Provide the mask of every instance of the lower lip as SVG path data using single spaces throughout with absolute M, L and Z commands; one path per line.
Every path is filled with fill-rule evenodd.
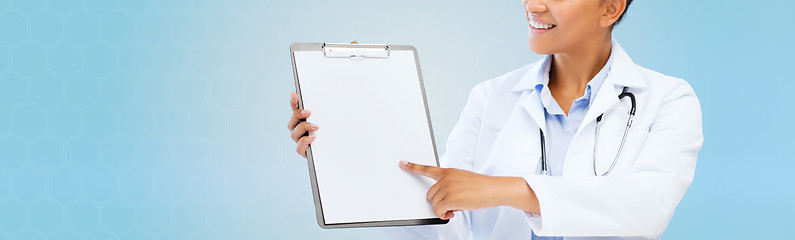
M 537 34 L 542 34 L 550 31 L 555 28 L 555 27 L 548 29 L 541 29 L 535 28 L 529 25 L 528 25 L 531 32 Z

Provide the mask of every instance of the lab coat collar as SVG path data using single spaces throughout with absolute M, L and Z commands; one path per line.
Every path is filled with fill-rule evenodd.
M 536 91 L 535 86 L 544 82 L 545 76 L 549 72 L 551 61 L 552 55 L 547 55 L 541 60 L 532 65 L 532 66 L 527 72 L 516 84 L 512 89 L 512 92 L 517 92 L 529 90 L 532 91 Z
M 600 87 L 599 91 L 610 85 L 634 88 L 643 88 L 647 84 L 641 80 L 635 64 L 615 39 L 612 39 L 611 57 L 613 61 L 607 77 Z M 552 55 L 547 55 L 541 60 L 535 63 L 516 84 L 512 89 L 512 92 L 529 91 L 536 91 L 535 86 L 544 82 L 545 77 L 549 72 Z
M 605 83 L 610 82 L 616 86 L 633 88 L 636 89 L 644 88 L 646 86 L 646 82 L 642 79 L 638 70 L 639 66 L 636 65 L 616 40 L 612 39 L 612 45 L 611 54 L 614 58 Z M 599 90 L 603 89 L 605 84 Z
M 634 63 L 619 44 L 613 39 L 611 54 L 614 58 L 610 71 L 595 97 L 575 135 L 575 138 L 584 129 L 585 125 L 592 123 L 600 115 L 606 112 L 620 102 L 618 95 L 624 87 L 628 87 L 630 92 L 638 92 L 647 85 L 638 70 L 638 66 Z
M 638 68 L 614 38 L 612 42 L 611 57 L 613 58 L 611 67 L 606 78 L 593 98 L 591 105 L 576 133 L 575 138 L 583 130 L 585 125 L 592 123 L 597 117 L 619 102 L 618 95 L 621 91 L 623 87 L 629 87 L 631 91 L 636 92 L 646 86 L 645 80 L 641 78 Z M 538 84 L 543 82 L 546 74 L 548 74 L 551 62 L 551 55 L 548 55 L 542 60 L 533 65 L 511 90 L 514 92 L 521 92 L 520 100 L 522 105 L 531 116 L 536 124 L 543 130 L 545 130 L 545 119 L 543 106 L 538 95 L 541 93 L 534 87 Z

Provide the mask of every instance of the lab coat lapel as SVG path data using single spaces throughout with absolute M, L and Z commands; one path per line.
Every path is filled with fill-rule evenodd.
M 534 87 L 539 83 L 544 76 L 543 68 L 550 58 L 547 57 L 528 71 L 513 88 L 512 92 L 519 95 L 517 99 L 518 101 L 505 123 L 504 127 L 495 140 L 493 145 L 496 149 L 490 153 L 489 158 L 496 161 L 488 161 L 480 168 L 483 172 L 491 175 L 516 176 L 531 173 L 538 173 L 541 153 L 539 129 L 546 129 L 544 109 L 538 94 Z M 503 166 L 515 166 L 507 169 Z
M 545 115 L 543 105 L 540 100 L 538 91 L 532 90 L 523 92 L 522 96 L 520 99 L 522 106 L 530 115 L 532 119 L 540 129 L 546 131 L 545 120 Z
M 603 83 L 594 99 L 578 129 L 577 135 L 589 124 L 595 121 L 597 117 L 608 110 L 613 106 L 619 102 L 618 93 L 623 86 L 618 86 L 614 85 L 614 79 L 608 76 Z
M 563 175 L 593 175 L 593 151 L 595 140 L 596 119 L 600 114 L 605 114 L 604 122 L 614 118 L 606 116 L 616 113 L 610 111 L 621 102 L 617 95 L 626 87 L 635 94 L 638 101 L 642 101 L 643 88 L 647 85 L 639 72 L 637 67 L 618 43 L 614 39 L 612 54 L 613 61 L 607 76 L 597 93 L 569 147 L 563 171 Z M 612 146 L 613 142 L 611 134 L 621 134 L 621 129 L 608 131 L 609 127 L 599 130 L 606 130 L 605 134 L 600 133 L 600 147 L 600 155 L 606 155 L 601 159 L 609 159 L 610 149 L 617 149 L 617 146 Z M 608 168 L 611 162 L 604 160 L 597 163 L 600 171 Z M 603 162 L 608 166 L 601 166 Z
M 524 91 L 521 100 L 522 108 L 528 113 L 533 122 L 546 134 L 546 121 L 544 108 L 539 96 L 539 91 L 532 90 L 532 91 Z M 525 142 L 534 142 L 535 152 L 539 153 L 529 163 L 532 165 L 528 166 L 533 170 L 534 173 L 540 173 L 541 159 L 541 148 L 540 137 L 542 133 L 538 131 L 538 129 L 529 129 L 536 134 L 526 134 L 534 139 L 529 139 Z M 531 151 L 533 149 L 527 149 Z
M 538 166 L 540 166 L 540 158 L 541 154 L 540 149 L 539 127 L 543 127 L 544 121 L 543 112 L 540 112 L 541 118 L 535 117 L 539 115 L 539 108 L 532 107 L 539 104 L 537 95 L 532 94 L 532 91 L 528 90 L 523 92 L 519 95 L 517 103 L 504 123 L 504 127 L 495 138 L 492 149 L 487 157 L 488 161 L 476 161 L 475 166 L 475 170 L 481 173 L 494 176 L 519 176 L 538 173 Z
M 624 87 L 629 87 L 631 91 L 637 91 L 644 87 L 645 83 L 641 78 L 636 66 L 623 49 L 614 39 L 612 45 L 613 48 L 611 52 L 613 61 L 607 76 L 603 83 L 599 89 L 575 136 L 578 136 L 585 128 L 589 124 L 593 124 L 598 116 L 608 111 L 613 107 L 620 102 L 618 96 Z
M 520 103 L 523 109 L 529 113 L 532 119 L 540 129 L 546 130 L 545 123 L 545 117 L 543 105 L 539 97 L 539 92 L 535 88 L 536 85 L 543 82 L 548 70 L 548 65 L 551 60 L 551 56 L 546 56 L 546 57 L 533 66 L 512 89 L 512 92 L 517 93 L 521 92 Z

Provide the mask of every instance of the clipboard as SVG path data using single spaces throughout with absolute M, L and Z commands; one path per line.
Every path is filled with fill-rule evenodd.
M 442 224 L 450 222 L 436 217 L 426 197 L 427 190 L 434 184 L 434 180 L 407 172 L 399 167 L 400 159 L 422 164 L 439 166 L 439 162 L 416 48 L 408 45 L 362 44 L 353 42 L 349 44 L 329 43 L 294 43 L 290 46 L 292 63 L 299 108 L 313 111 L 307 121 L 318 124 L 317 138 L 309 147 L 306 153 L 318 225 L 324 229 Z

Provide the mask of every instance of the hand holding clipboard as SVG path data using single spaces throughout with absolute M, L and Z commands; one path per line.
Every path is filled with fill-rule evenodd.
M 293 116 L 288 124 L 293 140 L 298 143 L 297 151 L 307 157 L 318 224 L 324 228 L 387 226 L 441 224 L 449 222 L 437 217 L 425 195 L 435 180 L 404 171 L 396 165 L 401 160 L 410 160 L 419 164 L 439 166 L 416 50 L 412 46 L 343 44 L 292 44 L 291 49 L 296 87 L 297 101 L 291 100 Z M 323 125 L 323 137 L 319 138 L 307 133 L 319 129 L 318 125 Z M 304 111 L 311 108 L 312 114 Z

